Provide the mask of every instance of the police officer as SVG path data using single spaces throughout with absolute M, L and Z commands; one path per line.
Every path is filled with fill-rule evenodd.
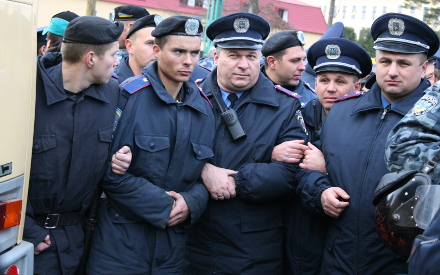
M 426 77 L 427 79 L 431 84 L 432 85 L 437 82 L 440 78 L 440 48 L 435 54 L 428 59 L 428 61 L 426 73 Z
M 69 11 L 64 11 L 66 12 L 61 12 L 53 16 L 49 24 L 45 30 L 43 30 L 42 35 L 46 35 L 47 44 L 46 45 L 46 52 L 61 52 L 61 47 L 63 40 L 63 36 L 66 28 L 69 22 L 78 17 L 78 15 L 74 13 Z
M 292 93 L 298 94 L 303 108 L 311 100 L 316 98 L 316 92 L 306 83 L 300 79 L 302 73 L 305 69 L 305 64 L 306 54 L 304 49 L 305 41 L 304 35 L 302 31 L 296 31 L 288 30 L 286 31 L 281 31 L 274 34 L 266 40 L 261 50 L 264 57 L 264 65 L 261 69 L 264 74 L 276 85 L 280 85 L 282 88 L 286 89 Z
M 359 94 L 360 84 L 359 79 L 367 75 L 371 71 L 372 65 L 370 57 L 362 47 L 351 41 L 343 38 L 328 38 L 317 41 L 308 51 L 307 58 L 317 75 L 315 86 L 318 97 L 307 104 L 303 111 L 306 124 L 311 133 L 311 142 L 315 142 L 318 138 L 317 134 L 334 103 Z M 325 241 L 328 224 L 328 219 L 317 218 L 307 211 L 302 205 L 299 198 L 296 194 L 292 194 L 288 201 L 286 212 L 286 240 L 287 270 L 288 274 L 319 274 L 325 247 Z M 306 157 L 300 167 L 311 170 L 319 170 L 326 174 L 325 163 L 321 151 L 309 142 L 309 150 L 305 151 Z M 281 155 L 286 153 L 279 150 L 287 150 L 283 147 L 287 142 L 274 148 L 272 159 L 282 159 Z
M 186 232 L 187 228 L 198 220 L 205 208 L 209 195 L 199 178 L 200 174 L 205 163 L 213 158 L 214 126 L 214 116 L 209 102 L 189 77 L 198 60 L 203 29 L 200 20 L 184 16 L 172 16 L 162 21 L 152 33 L 156 41 L 153 50 L 158 59 L 142 69 L 142 75 L 131 78 L 121 85 L 121 91 L 129 96 L 114 136 L 113 153 L 122 145 L 128 145 L 134 154 L 130 167 L 124 175 L 116 175 L 109 170 L 105 173 L 102 186 L 107 197 L 100 205 L 99 223 L 94 233 L 87 271 L 89 275 L 102 274 L 180 274 L 184 261 Z
M 187 263 L 184 272 L 190 274 L 283 274 L 283 241 L 282 218 L 283 198 L 293 190 L 294 178 L 298 165 L 270 161 L 271 152 L 274 146 L 288 139 L 304 139 L 307 133 L 303 124 L 299 100 L 280 90 L 275 90 L 272 82 L 259 71 L 262 44 L 270 30 L 269 24 L 262 18 L 254 14 L 241 12 L 228 15 L 215 20 L 207 29 L 206 34 L 215 44 L 214 63 L 218 67 L 199 84 L 202 90 L 214 101 L 216 123 L 215 164 L 206 164 L 202 172 L 202 179 L 211 196 L 206 210 L 199 221 L 191 227 L 187 247 Z M 240 124 L 226 124 L 221 115 L 229 117 L 233 109 Z
M 46 51 L 46 46 L 47 42 L 46 38 L 46 34 L 44 35 L 41 33 L 48 27 L 41 27 L 37 29 L 37 56 L 43 56 Z
M 410 109 L 429 85 L 425 77 L 427 55 L 431 56 L 439 48 L 439 40 L 435 32 L 424 23 L 410 16 L 395 13 L 381 15 L 373 24 L 371 31 L 376 51 L 376 82 L 368 92 L 337 103 L 331 109 L 322 128 L 320 136 L 327 172 L 331 182 L 322 175 L 309 175 L 307 170 L 301 170 L 297 178 L 299 182 L 297 192 L 306 207 L 318 214 L 325 214 L 333 218 L 328 231 L 321 274 L 394 274 L 406 272 L 406 259 L 396 257 L 382 242 L 375 229 L 374 213 L 375 209 L 371 202 L 374 191 L 381 177 L 388 172 L 384 159 L 385 145 L 388 134 L 395 125 Z M 331 50 L 332 56 L 339 51 Z
M 80 222 L 82 215 L 91 204 L 97 185 L 103 174 L 110 147 L 114 114 L 117 104 L 119 87 L 115 79 L 109 80 L 115 67 L 118 63 L 115 54 L 118 48 L 117 41 L 123 27 L 120 23 L 116 24 L 102 18 L 93 16 L 85 16 L 74 19 L 68 24 L 63 38 L 62 53 L 47 53 L 38 59 L 35 120 L 32 159 L 24 234 L 24 239 L 35 245 L 34 274 L 74 274 L 78 266 L 83 250 L 84 233 Z
M 136 20 L 141 18 L 150 14 L 145 8 L 139 6 L 133 5 L 122 5 L 124 6 L 119 6 L 114 9 L 113 14 L 114 16 L 113 21 L 116 22 L 118 21 L 124 24 L 124 29 L 121 35 L 118 40 L 119 46 L 119 50 L 117 54 L 119 61 L 123 57 L 128 56 L 126 49 L 125 41 L 129 30 Z
M 151 33 L 163 19 L 160 15 L 147 15 L 135 21 L 128 32 L 125 42 L 125 46 L 127 50 L 128 55 L 121 58 L 120 65 L 115 68 L 115 72 L 118 78 L 119 83 L 121 83 L 127 79 L 136 75 L 141 75 L 141 69 L 156 59 L 154 52 L 153 53 L 154 38 Z

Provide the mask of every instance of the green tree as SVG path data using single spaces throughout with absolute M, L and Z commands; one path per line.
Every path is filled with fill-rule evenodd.
M 350 27 L 344 27 L 344 33 L 343 37 L 346 39 L 350 40 L 354 42 L 358 41 L 357 40 L 356 34 L 354 28 Z
M 359 39 L 357 40 L 357 44 L 358 44 L 364 48 L 368 53 L 371 57 L 375 57 L 375 51 L 373 48 L 374 41 L 371 35 L 371 28 L 362 28 L 359 35 Z
M 403 7 L 407 9 L 413 8 L 414 9 L 419 9 L 424 5 L 429 5 L 432 7 L 424 7 L 424 12 L 423 21 L 433 28 L 437 28 L 440 24 L 440 7 L 436 7 L 440 2 L 440 0 L 405 0 Z

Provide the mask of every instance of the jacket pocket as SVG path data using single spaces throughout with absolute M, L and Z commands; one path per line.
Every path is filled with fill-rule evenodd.
M 106 165 L 105 166 L 107 160 L 109 159 L 110 147 L 112 140 L 112 132 L 113 134 L 112 126 L 108 126 L 108 127 L 101 129 L 98 130 L 98 138 L 97 151 L 95 155 L 96 156 L 95 167 L 95 174 L 99 174 L 100 175 L 104 172 Z
M 32 182 L 37 183 L 45 184 L 49 182 L 54 182 L 57 176 L 56 172 L 57 170 L 58 156 L 56 147 L 57 147 L 56 135 L 42 135 L 40 136 L 35 136 L 33 142 L 32 154 L 31 177 Z
M 132 163 L 139 163 L 137 166 L 142 168 L 145 172 L 145 177 L 150 178 L 158 178 L 162 179 L 166 177 L 165 173 L 167 170 L 169 163 L 170 154 L 169 150 L 170 146 L 169 137 L 167 136 L 139 135 L 135 135 L 135 140 L 136 146 L 141 150 L 137 150 L 134 155 L 137 160 L 133 160 Z

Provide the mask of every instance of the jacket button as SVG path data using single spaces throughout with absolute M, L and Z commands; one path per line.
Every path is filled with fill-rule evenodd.
M 37 144 L 35 144 L 33 147 L 34 150 L 37 150 L 41 147 Z
M 197 156 L 200 157 L 202 156 L 202 152 L 200 151 L 201 150 L 197 151 Z
M 118 220 L 119 218 L 119 214 L 115 213 L 113 216 L 114 221 L 115 220 Z
M 154 149 L 155 148 L 155 144 L 152 142 L 149 144 L 150 148 L 150 149 Z

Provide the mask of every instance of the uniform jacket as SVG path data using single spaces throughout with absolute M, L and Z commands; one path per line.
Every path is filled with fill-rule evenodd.
M 386 110 L 382 107 L 381 98 L 381 89 L 376 83 L 369 92 L 354 98 L 339 102 L 334 105 L 326 119 L 320 136 L 327 169 L 332 185 L 323 175 L 309 174 L 305 170 L 298 174 L 300 182 L 297 191 L 306 207 L 318 214 L 323 214 L 320 198 L 323 190 L 332 186 L 340 187 L 350 195 L 350 204 L 337 219 L 332 219 L 326 242 L 326 247 L 321 274 L 390 274 L 405 273 L 406 269 L 405 259 L 399 258 L 386 248 L 375 229 L 375 209 L 371 202 L 374 191 L 381 177 L 388 172 L 384 159 L 385 146 L 388 134 L 400 119 L 411 109 L 414 104 L 422 95 L 428 84 L 423 80 L 418 87 L 409 95 L 398 103 L 393 109 Z
M 424 164 L 433 158 L 439 150 L 440 138 L 440 126 L 438 122 L 440 118 L 439 104 L 440 100 L 440 84 L 438 82 L 426 90 L 425 94 L 393 129 L 388 136 L 386 152 L 385 157 L 388 167 L 391 172 L 404 170 L 421 170 Z M 440 167 L 438 164 L 430 173 L 431 178 L 435 184 L 438 184 L 440 179 Z
M 207 205 L 208 192 L 199 178 L 202 168 L 207 161 L 213 158 L 214 118 L 209 102 L 201 95 L 194 82 L 190 81 L 186 82 L 182 91 L 184 99 L 178 102 L 165 90 L 158 75 L 155 61 L 143 69 L 143 74 L 127 80 L 121 87 L 122 92 L 131 92 L 114 135 L 113 153 L 124 145 L 128 145 L 133 153 L 131 165 L 125 174 L 121 176 L 112 173 L 109 165 L 102 184 L 107 198 L 100 206 L 100 220 L 94 235 L 88 266 L 88 274 L 128 274 L 132 275 L 161 274 L 180 274 L 184 259 L 186 228 L 198 220 Z M 190 210 L 190 216 L 182 223 L 172 227 L 167 227 L 174 200 L 165 191 L 175 191 L 183 196 Z
M 71 274 L 75 272 L 83 250 L 83 231 L 81 225 L 62 226 L 49 230 L 38 225 L 33 219 L 35 214 L 62 213 L 77 212 L 84 213 L 92 202 L 95 190 L 103 174 L 110 147 L 113 121 L 118 99 L 118 84 L 113 78 L 105 85 L 92 85 L 84 91 L 77 101 L 66 95 L 63 88 L 60 53 L 49 53 L 38 59 L 36 95 L 36 104 L 32 161 L 24 235 L 24 239 L 36 245 L 49 235 L 52 243 L 50 248 L 35 256 L 35 274 L 51 274 L 50 269 L 55 273 Z
M 287 140 L 304 139 L 306 135 L 298 100 L 280 91 L 275 90 L 272 83 L 261 72 L 258 81 L 252 89 L 245 92 L 234 105 L 240 122 L 247 136 L 233 142 L 228 130 L 223 122 L 218 108 L 214 109 L 216 119 L 215 166 L 236 170 L 235 177 L 237 197 L 221 201 L 209 200 L 207 208 L 198 222 L 191 228 L 187 246 L 187 264 L 184 273 L 191 274 L 283 274 L 283 249 L 282 210 L 285 196 L 294 190 L 294 174 L 298 168 L 298 164 L 287 164 L 279 162 L 271 162 L 271 154 L 275 145 Z M 214 92 L 221 98 L 216 76 L 218 72 L 215 70 L 199 85 L 210 98 Z

